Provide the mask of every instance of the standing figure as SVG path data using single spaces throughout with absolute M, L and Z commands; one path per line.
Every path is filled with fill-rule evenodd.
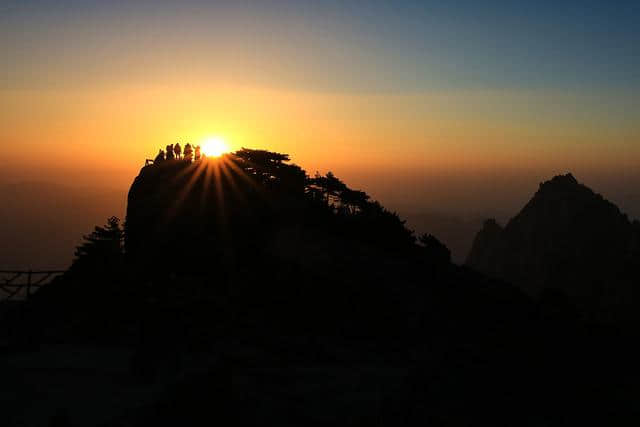
M 173 144 L 171 144 L 166 146 L 166 160 L 173 160 L 174 158 L 174 149 Z
M 192 147 L 188 142 L 185 146 L 184 151 L 184 160 L 190 162 L 192 161 L 193 153 Z
M 176 143 L 174 146 L 174 151 L 176 159 L 180 159 L 181 157 L 181 151 L 182 153 L 181 147 L 179 143 Z
M 154 164 L 160 163 L 164 161 L 165 159 L 165 152 L 161 149 L 160 149 L 158 154 L 155 158 L 154 160 Z
M 195 161 L 199 161 L 201 157 L 201 148 L 198 144 L 195 148 Z

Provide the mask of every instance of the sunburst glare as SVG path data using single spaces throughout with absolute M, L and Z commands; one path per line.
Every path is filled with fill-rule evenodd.
M 218 157 L 225 153 L 229 152 L 229 147 L 225 140 L 220 137 L 211 137 L 206 139 L 202 143 L 202 152 L 207 156 L 214 157 Z

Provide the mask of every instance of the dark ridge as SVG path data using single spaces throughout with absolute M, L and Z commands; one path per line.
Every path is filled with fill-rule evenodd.
M 117 395 L 119 404 L 103 403 L 106 410 L 94 412 L 93 426 L 210 425 L 231 419 L 235 425 L 400 425 L 497 426 L 526 425 L 607 424 L 638 419 L 629 391 L 637 383 L 635 339 L 621 339 L 608 329 L 595 329 L 581 322 L 571 301 L 561 292 L 545 291 L 537 301 L 509 283 L 451 263 L 451 252 L 430 233 L 416 239 L 401 219 L 361 191 L 352 189 L 332 174 L 309 176 L 283 154 L 244 149 L 221 158 L 196 161 L 166 160 L 144 167 L 131 186 L 124 229 L 116 217 L 86 236 L 68 273 L 40 291 L 23 306 L 2 314 L 4 324 L 18 325 L 6 338 L 13 355 L 26 351 L 39 367 L 52 363 L 46 353 L 52 344 L 81 361 L 81 349 L 93 349 L 89 370 L 77 369 L 55 383 L 50 425 L 70 425 L 82 411 L 61 399 L 81 375 L 84 395 Z M 502 229 L 494 220 L 486 221 L 473 250 L 492 251 L 485 261 L 501 267 L 502 245 L 517 253 L 502 236 L 538 217 L 528 212 L 548 208 L 549 220 L 555 214 L 555 193 L 544 189 L 523 213 Z M 2 414 L 18 420 L 34 395 L 20 375 L 4 377 L 16 396 Z M 46 391 L 47 369 L 40 368 L 36 384 Z M 575 203 L 568 203 L 569 221 L 576 222 Z M 126 354 L 120 366 L 109 354 Z M 565 176 L 558 186 L 573 186 Z M 142 402 L 140 390 L 149 390 Z

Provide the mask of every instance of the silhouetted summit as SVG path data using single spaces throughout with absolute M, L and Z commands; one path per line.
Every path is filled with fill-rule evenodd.
M 370 200 L 366 193 L 351 189 L 330 172 L 325 176 L 310 177 L 299 167 L 290 163 L 288 155 L 259 150 L 243 149 L 216 159 L 208 159 L 195 162 L 167 161 L 145 166 L 135 180 L 129 192 L 126 223 L 126 252 L 130 263 L 148 270 L 163 259 L 163 272 L 192 272 L 255 257 L 260 253 L 271 256 L 280 256 L 287 251 L 302 257 L 302 247 L 292 251 L 292 244 L 313 247 L 312 239 L 326 240 L 327 235 L 338 235 L 341 239 L 401 251 L 414 250 L 415 238 L 396 215 L 386 210 L 378 203 Z M 313 257 L 313 250 L 305 255 Z
M 541 184 L 537 192 L 521 211 L 502 228 L 493 220 L 487 221 L 476 237 L 467 261 L 468 265 L 488 274 L 517 284 L 530 294 L 535 295 L 548 288 L 565 292 L 571 300 L 589 313 L 607 316 L 614 312 L 626 311 L 625 307 L 633 303 L 633 289 L 640 279 L 638 249 L 638 229 L 616 206 L 577 181 L 571 174 L 557 176 Z

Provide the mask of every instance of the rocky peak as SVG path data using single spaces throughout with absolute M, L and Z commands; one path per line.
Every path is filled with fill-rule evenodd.
M 517 284 L 530 294 L 535 295 L 548 288 L 561 290 L 584 305 L 602 305 L 605 297 L 611 303 L 620 304 L 630 293 L 630 285 L 633 281 L 631 265 L 639 262 L 635 244 L 638 232 L 625 215 L 612 203 L 579 182 L 570 174 L 559 175 L 541 184 L 537 192 L 519 213 L 502 230 L 494 221 L 488 220 L 476 237 L 467 261 L 468 265 L 488 274 Z
M 573 186 L 580 185 L 576 179 L 571 172 L 567 173 L 568 174 L 554 176 L 551 180 L 544 182 L 541 186 L 545 184 L 551 186 L 549 185 L 558 186 Z

